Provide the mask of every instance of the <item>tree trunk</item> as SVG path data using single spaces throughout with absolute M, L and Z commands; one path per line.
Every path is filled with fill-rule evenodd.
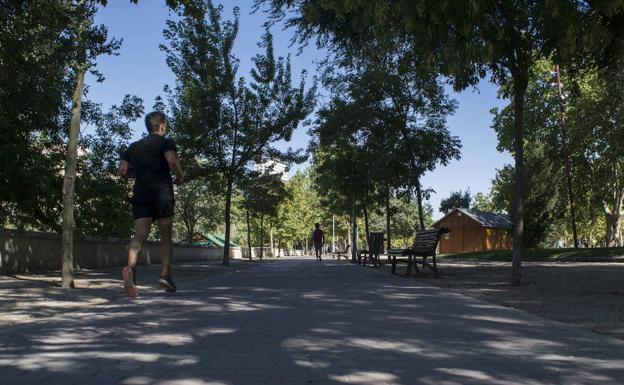
M 614 203 L 610 210 L 605 203 L 604 211 L 606 226 L 605 242 L 607 247 L 622 247 L 621 222 L 622 198 L 622 194 L 616 190 Z
M 351 233 L 351 225 L 352 217 L 350 217 L 347 224 L 347 237 L 345 238 L 347 246 L 349 243 L 350 245 L 350 241 L 348 241 L 352 238 Z M 346 247 L 345 245 L 345 249 L 346 251 Z
M 269 223 L 270 226 L 269 237 L 270 254 L 269 255 L 270 257 L 274 257 L 274 246 L 273 227 L 273 219 L 271 219 Z
M 422 201 L 422 194 L 420 182 L 420 178 L 417 178 L 416 185 L 416 190 L 417 200 L 419 215 L 419 221 L 420 229 L 424 231 L 425 229 L 424 215 Z
M 248 257 L 251 262 L 252 259 L 252 252 L 251 237 L 250 218 L 250 212 L 249 207 L 246 207 L 246 217 L 247 231 L 248 251 Z
M 233 176 L 229 175 L 227 178 L 227 184 L 225 206 L 225 237 L 223 257 L 223 265 L 228 267 L 229 263 L 230 237 L 231 213 L 231 202 L 233 186 Z
M 566 108 L 560 75 L 559 65 L 555 65 L 555 73 L 558 89 L 558 93 L 560 100 L 560 122 L 562 134 L 562 149 L 564 160 L 566 181 L 569 203 L 570 207 L 571 223 L 573 235 L 574 248 L 578 248 L 579 244 L 577 232 L 576 213 L 575 199 L 574 198 L 572 183 L 572 168 L 569 150 L 569 145 L 566 121 Z
M 387 187 L 386 202 L 386 229 L 387 237 L 386 239 L 387 245 L 386 244 L 387 250 L 391 249 L 391 218 L 390 193 L 390 189 L 391 188 Z
M 184 220 L 187 232 L 186 234 L 186 238 L 187 242 L 191 243 L 193 242 L 194 228 L 195 221 L 194 220 L 192 211 L 188 208 L 188 206 L 189 202 L 184 202 L 184 205 L 187 206 L 185 210 L 184 211 L 186 217 Z
M 605 218 L 607 227 L 606 232 L 606 237 L 605 242 L 607 247 L 622 247 L 621 226 L 621 215 L 614 213 L 609 213 L 605 212 Z
M 231 225 L 231 202 L 233 190 L 233 186 L 237 161 L 238 131 L 239 127 L 238 116 L 238 110 L 235 96 L 232 88 L 230 91 L 230 96 L 234 112 L 235 121 L 232 139 L 232 151 L 229 169 L 227 175 L 226 204 L 225 202 L 225 236 L 223 260 L 223 265 L 228 266 L 229 264 L 230 239 Z
M 261 213 L 260 220 L 260 255 L 259 257 L 261 261 L 263 260 L 263 256 L 264 238 L 264 213 Z
M 193 241 L 194 230 L 192 226 L 190 226 L 187 228 L 187 232 L 186 239 L 188 243 L 192 243 Z
M 368 215 L 367 204 L 365 200 L 363 207 L 363 211 L 365 223 L 365 234 L 366 244 L 369 251 L 370 249 L 370 237 L 369 220 Z
M 528 83 L 528 75 L 526 71 L 520 74 L 516 73 L 513 77 L 514 93 L 514 141 L 513 145 L 514 149 L 515 165 L 515 183 L 513 211 L 513 249 L 512 264 L 511 285 L 519 285 L 521 281 L 522 249 L 523 234 L 525 174 L 524 165 L 524 129 L 523 125 L 524 111 L 524 99 Z
M 356 211 L 355 198 L 353 198 L 352 205 L 352 214 L 351 218 L 352 224 L 351 230 L 352 228 L 351 241 L 351 253 L 352 261 L 355 263 L 357 260 L 357 232 Z
M 66 161 L 63 185 L 63 207 L 62 230 L 62 288 L 74 288 L 73 255 L 74 206 L 75 184 L 77 166 L 78 146 L 81 118 L 81 104 L 86 68 L 86 49 L 83 42 L 80 42 L 79 54 L 80 58 L 80 63 L 76 73 L 76 80 L 72 97 L 72 103 L 70 127 L 66 155 Z M 78 38 L 82 39 L 83 32 L 81 29 L 78 34 Z

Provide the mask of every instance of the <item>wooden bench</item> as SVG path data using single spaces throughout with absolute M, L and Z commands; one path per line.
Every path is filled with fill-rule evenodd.
M 401 259 L 405 259 L 407 263 L 407 276 L 411 278 L 414 267 L 419 273 L 418 264 L 422 265 L 422 268 L 428 267 L 432 270 L 435 277 L 439 277 L 436 261 L 436 249 L 442 235 L 451 231 L 446 228 L 426 230 L 417 232 L 413 245 L 409 248 L 405 249 L 392 249 L 388 250 L 388 254 L 392 259 L 392 274 L 396 274 L 396 268 L 397 262 Z M 427 257 L 431 257 L 432 264 L 427 261 Z M 422 260 L 417 260 L 418 257 L 422 257 Z
M 342 255 L 343 256 L 348 260 L 349 259 L 349 255 L 350 245 L 347 245 L 346 249 L 342 251 L 338 251 L 334 252 L 334 254 L 339 261 Z
M 379 256 L 383 253 L 384 249 L 384 240 L 385 240 L 383 232 L 371 232 L 369 235 L 369 249 L 363 249 L 358 251 L 358 264 L 366 266 L 367 260 L 369 257 L 375 267 L 381 264 Z

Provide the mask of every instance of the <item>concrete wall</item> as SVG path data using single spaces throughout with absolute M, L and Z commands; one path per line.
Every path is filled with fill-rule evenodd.
M 18 232 L 4 229 L 0 234 L 0 273 L 6 274 L 50 270 L 57 270 L 61 268 L 61 238 L 59 234 L 32 232 Z M 124 266 L 127 262 L 127 248 L 129 241 L 125 239 L 87 236 L 76 236 L 74 242 L 74 260 L 77 268 L 94 268 L 110 266 Z M 173 262 L 220 260 L 223 254 L 223 248 L 181 246 L 175 245 L 173 253 Z M 139 259 L 140 264 L 155 264 L 160 263 L 158 242 L 149 241 L 144 246 Z M 240 247 L 230 249 L 230 258 L 242 258 Z

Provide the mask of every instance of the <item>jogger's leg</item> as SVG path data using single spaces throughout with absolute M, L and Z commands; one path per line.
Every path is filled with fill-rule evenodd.
M 160 236 L 161 240 L 160 249 L 161 264 L 162 266 L 161 271 L 161 275 L 164 276 L 170 275 L 171 258 L 173 250 L 172 239 L 172 218 L 171 217 L 167 218 L 159 218 L 158 221 Z
M 138 256 L 144 242 L 147 238 L 152 222 L 152 218 L 139 218 L 134 221 L 135 233 L 130 243 L 128 253 L 128 266 L 133 267 L 133 268 L 137 265 Z
M 124 289 L 127 295 L 132 298 L 137 297 L 136 276 L 135 268 L 137 263 L 139 253 L 144 242 L 147 238 L 151 224 L 152 218 L 140 218 L 135 220 L 135 233 L 130 243 L 128 253 L 128 266 L 122 270 L 122 276 L 124 283 Z

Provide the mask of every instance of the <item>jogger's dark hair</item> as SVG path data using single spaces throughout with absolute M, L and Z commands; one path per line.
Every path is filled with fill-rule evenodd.
M 147 114 L 145 118 L 145 125 L 148 133 L 151 133 L 157 130 L 161 124 L 165 123 L 167 119 L 167 115 L 162 112 L 158 111 L 154 111 Z

